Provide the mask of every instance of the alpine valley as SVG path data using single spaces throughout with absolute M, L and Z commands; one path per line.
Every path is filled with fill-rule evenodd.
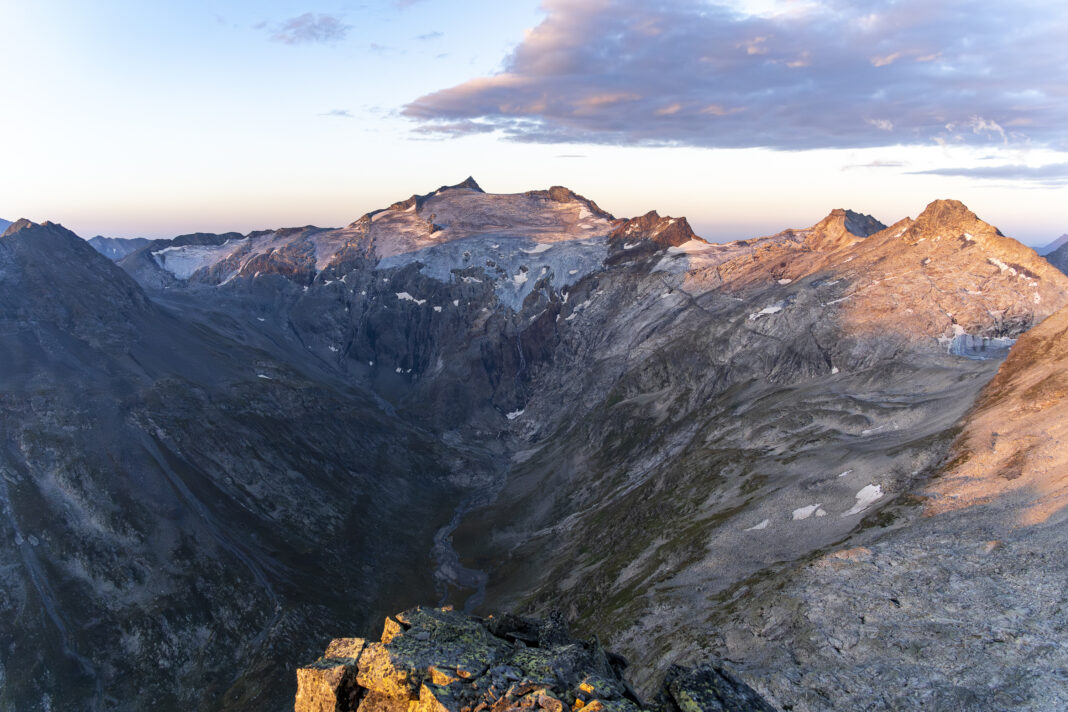
M 303 227 L 149 240 L 82 239 L 59 224 L 16 221 L 0 242 L 0 710 L 259 710 L 292 707 L 298 668 L 337 637 L 375 634 L 384 616 L 421 605 L 559 619 L 629 659 L 628 684 L 648 698 L 670 667 L 719 661 L 778 710 L 1067 709 L 1068 468 L 1068 282 L 1062 248 L 1045 259 L 950 199 L 890 224 L 847 210 L 834 210 L 812 227 L 722 244 L 706 243 L 681 216 L 618 219 L 566 188 L 489 195 L 471 179 L 375 211 L 342 228 Z

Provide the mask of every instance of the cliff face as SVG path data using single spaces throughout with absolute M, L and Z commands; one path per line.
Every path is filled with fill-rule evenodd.
M 718 665 L 709 664 L 694 670 L 671 668 L 654 703 L 643 702 L 624 679 L 625 660 L 594 643 L 572 639 L 560 616 L 542 621 L 511 616 L 475 618 L 447 609 L 416 608 L 386 619 L 380 643 L 358 638 L 334 639 L 320 660 L 298 670 L 295 712 L 499 712 L 522 710 L 609 712 L 775 712 L 756 692 Z

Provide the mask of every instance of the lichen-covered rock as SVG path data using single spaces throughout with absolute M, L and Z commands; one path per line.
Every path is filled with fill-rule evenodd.
M 560 615 L 541 621 L 507 615 L 483 619 L 465 615 L 448 608 L 418 608 L 387 618 L 380 643 L 366 643 L 361 639 L 333 640 L 324 657 L 299 671 L 295 712 L 506 712 L 517 710 L 536 712 L 640 712 L 654 708 L 663 712 L 764 712 L 772 709 L 754 691 L 722 669 L 712 666 L 689 671 L 674 666 L 658 705 L 650 706 L 638 698 L 621 674 L 627 663 L 621 657 L 609 654 L 598 644 L 572 639 Z
M 298 689 L 294 708 L 300 712 L 343 712 L 356 709 L 362 693 L 356 679 L 359 660 L 366 646 L 365 640 L 359 638 L 333 640 L 321 659 L 297 671 Z
M 702 665 L 690 671 L 677 666 L 670 668 L 665 679 L 661 696 L 666 709 L 681 712 L 727 712 L 736 710 L 750 712 L 775 712 L 773 708 L 750 687 L 719 666 L 713 665 Z

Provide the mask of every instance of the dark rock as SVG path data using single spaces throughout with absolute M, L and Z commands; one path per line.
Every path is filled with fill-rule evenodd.
M 721 667 L 713 664 L 706 664 L 690 670 L 676 666 L 669 668 L 663 687 L 662 696 L 666 709 L 682 712 L 776 712 L 773 708 L 750 687 Z

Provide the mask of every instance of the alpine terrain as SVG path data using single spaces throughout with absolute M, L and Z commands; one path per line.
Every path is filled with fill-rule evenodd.
M 684 709 L 683 682 L 707 676 L 779 709 L 1051 709 L 1068 705 L 1063 669 L 1068 571 L 1055 554 L 1065 545 L 1063 455 L 1068 276 L 954 200 L 939 200 L 892 224 L 838 208 L 810 227 L 720 244 L 702 241 L 682 216 L 615 217 L 567 188 L 490 195 L 470 179 L 369 213 L 341 228 L 298 227 L 143 241 L 84 241 L 58 224 L 17 221 L 0 238 L 0 648 L 0 710 L 255 710 L 291 706 L 300 668 L 336 638 L 378 637 L 383 616 L 422 605 L 372 649 L 402 634 L 419 650 L 441 630 L 473 635 L 498 660 L 532 675 L 520 658 L 536 617 L 560 624 L 534 655 L 592 654 L 558 681 L 577 710 L 583 676 L 596 667 L 629 706 L 658 696 Z M 434 683 L 494 705 L 456 665 Z M 364 691 L 380 689 L 348 645 L 323 659 L 343 658 Z M 547 709 L 546 687 L 523 698 Z

